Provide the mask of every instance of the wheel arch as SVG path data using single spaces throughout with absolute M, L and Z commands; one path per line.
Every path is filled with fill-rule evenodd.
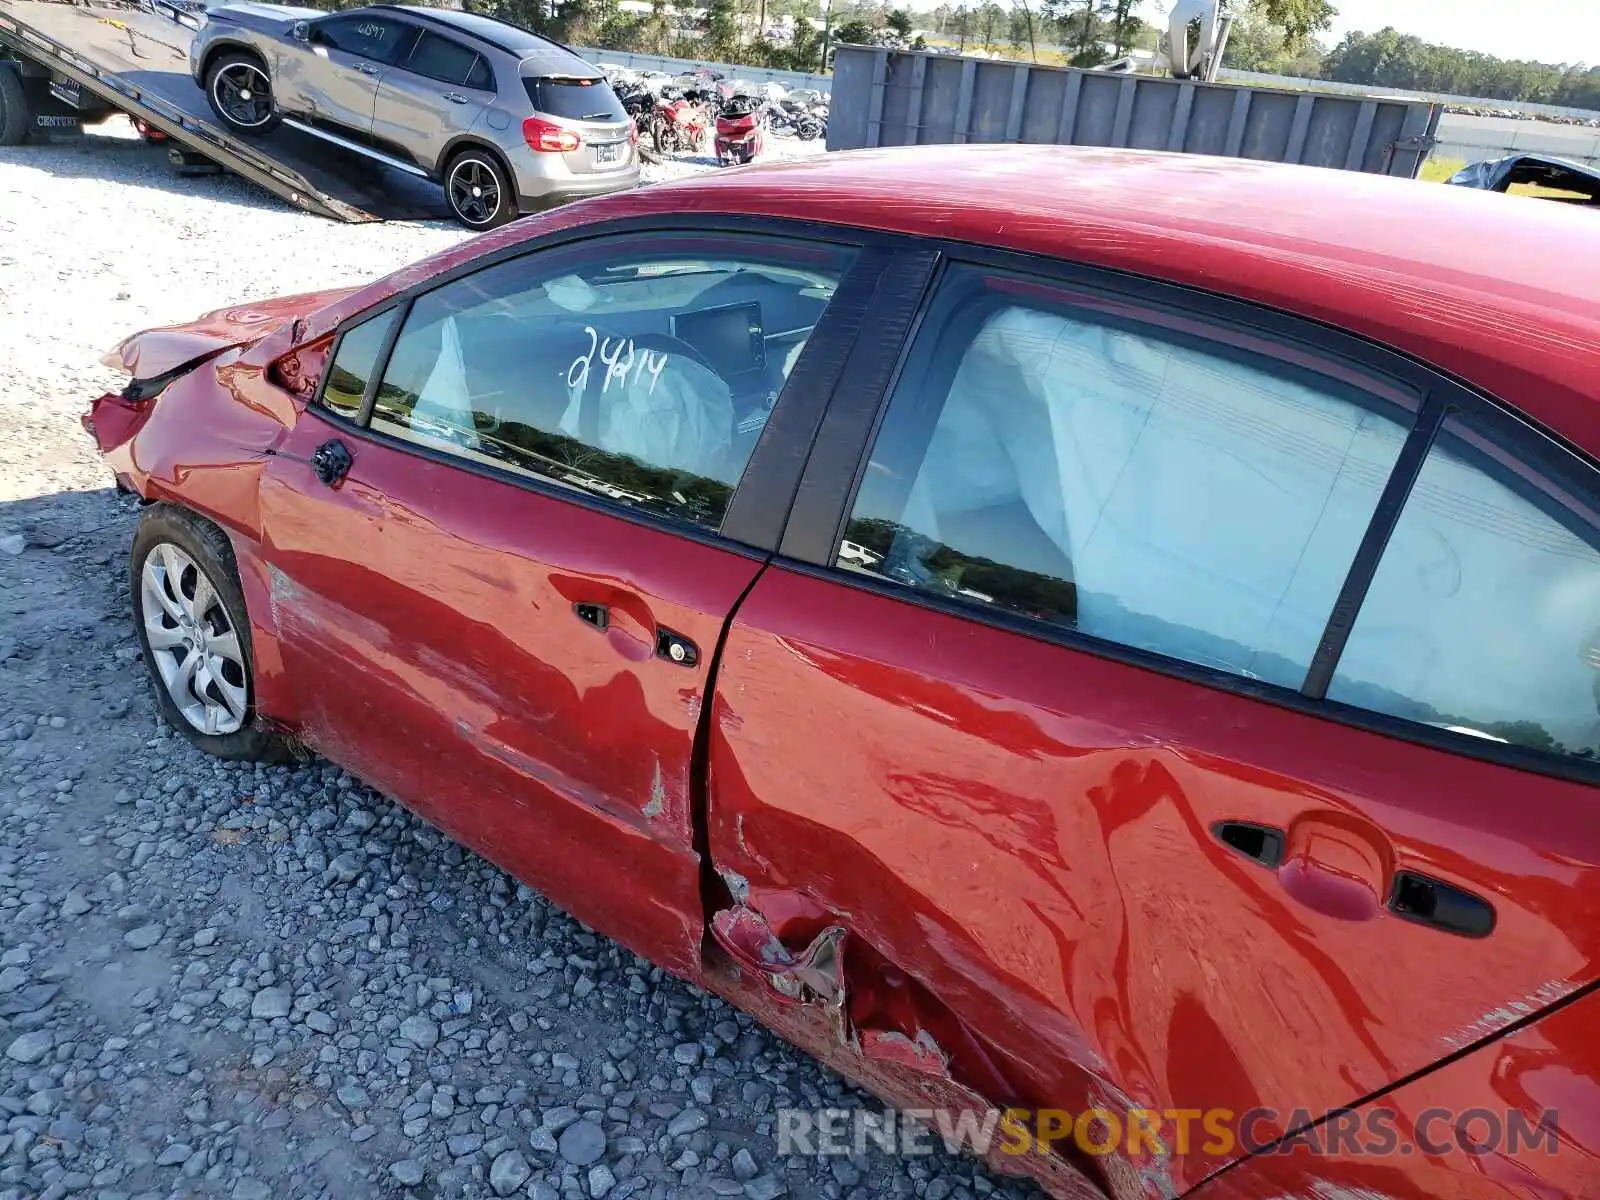
M 255 44 L 243 39 L 230 36 L 225 38 L 220 38 L 206 49 L 200 63 L 199 77 L 203 88 L 214 65 L 219 58 L 229 53 L 240 53 L 255 59 L 267 73 L 270 82 L 272 71 L 272 65 L 265 54 Z
M 442 184 L 448 167 L 453 159 L 465 151 L 474 150 L 486 153 L 493 158 L 505 173 L 515 193 L 520 187 L 516 172 L 504 153 L 481 135 L 469 131 L 456 135 L 447 142 L 437 159 L 433 171 L 435 180 Z
M 255 707 L 258 717 L 272 727 L 288 731 L 295 727 L 296 706 L 292 690 L 288 686 L 276 614 L 274 581 L 275 569 L 264 559 L 262 544 L 241 529 L 180 498 L 162 492 L 147 499 L 140 509 L 141 520 L 152 515 L 171 515 L 215 532 L 218 542 L 225 546 L 245 606 L 254 665 Z

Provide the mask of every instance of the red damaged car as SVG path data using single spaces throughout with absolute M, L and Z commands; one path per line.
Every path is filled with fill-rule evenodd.
M 969 146 L 840 156 L 645 189 L 571 207 L 476 240 L 357 290 L 274 300 L 130 338 L 113 356 L 133 380 L 85 418 L 120 483 L 148 502 L 132 551 L 132 606 L 166 719 L 212 754 L 254 758 L 304 743 L 367 780 L 635 951 L 733 1000 L 840 1071 L 943 1129 L 950 1112 L 1003 1121 L 980 1152 L 1068 1197 L 1479 1197 L 1592 1195 L 1600 1175 L 1600 371 L 1600 228 L 1588 214 L 1470 191 L 1315 169 L 1133 152 Z

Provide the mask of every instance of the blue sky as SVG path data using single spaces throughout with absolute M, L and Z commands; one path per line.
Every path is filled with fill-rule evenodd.
M 1600 0 L 1520 0 L 1512 5 L 1503 0 L 1333 0 L 1340 11 L 1332 33 L 1334 40 L 1351 30 L 1371 31 L 1389 26 L 1432 42 L 1518 59 L 1600 64 Z

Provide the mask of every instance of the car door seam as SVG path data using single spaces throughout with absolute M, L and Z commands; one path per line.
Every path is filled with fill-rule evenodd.
M 692 741 L 689 778 L 691 843 L 699 860 L 700 892 L 702 909 L 703 937 L 709 942 L 711 916 L 729 903 L 727 886 L 717 872 L 711 849 L 709 817 L 710 800 L 709 759 L 714 705 L 723 652 L 733 625 L 745 601 L 771 566 L 775 555 L 769 552 L 763 557 L 726 616 L 710 654 L 703 659 L 707 665 L 703 688 L 703 697 Z
M 1268 1144 L 1257 1147 L 1219 1168 L 1198 1182 L 1186 1194 L 1195 1193 L 1242 1164 L 1272 1153 L 1285 1144 L 1347 1113 L 1352 1113 L 1369 1106 L 1423 1078 L 1510 1037 L 1600 990 L 1600 979 L 1575 989 L 1565 996 L 1498 1029 L 1446 1055 L 1400 1077 L 1347 1104 L 1331 1109 L 1319 1117 L 1288 1130 Z

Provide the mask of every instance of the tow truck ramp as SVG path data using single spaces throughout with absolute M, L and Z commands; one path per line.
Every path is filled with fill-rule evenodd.
M 117 110 L 171 139 L 174 161 L 192 161 L 195 155 L 249 180 L 305 211 L 348 222 L 449 218 L 441 190 L 433 184 L 286 126 L 258 138 L 241 138 L 221 128 L 189 70 L 188 49 L 199 20 L 183 0 L 146 0 L 146 5 L 60 0 L 0 0 L 0 60 L 0 71 L 17 70 L 35 104 L 64 121 L 74 111 L 87 121 Z

